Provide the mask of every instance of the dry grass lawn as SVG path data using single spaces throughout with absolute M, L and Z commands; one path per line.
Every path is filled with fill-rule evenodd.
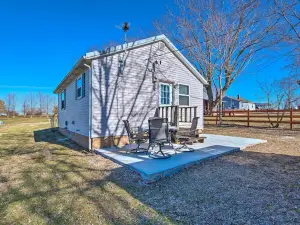
M 0 128 L 0 224 L 138 224 L 171 224 L 170 220 L 136 198 L 128 191 L 120 185 L 119 181 L 125 178 L 130 182 L 137 183 L 136 177 L 132 174 L 125 171 L 116 164 L 88 152 L 71 142 L 58 142 L 58 140 L 64 138 L 58 133 L 45 128 L 49 126 L 47 121 L 42 122 L 38 120 L 36 124 L 23 121 L 19 124 L 10 121 L 9 125 Z
M 294 131 L 280 131 L 268 129 L 228 127 L 224 128 L 206 127 L 206 132 L 211 133 L 267 139 L 268 143 L 255 146 L 248 149 L 194 166 L 173 176 L 147 186 L 139 184 L 139 179 L 138 175 L 106 159 L 88 152 L 71 142 L 58 142 L 62 137 L 58 132 L 50 130 L 47 122 L 38 121 L 38 123 L 11 123 L 7 126 L 0 127 L 0 224 L 177 224 L 300 224 L 300 132 Z

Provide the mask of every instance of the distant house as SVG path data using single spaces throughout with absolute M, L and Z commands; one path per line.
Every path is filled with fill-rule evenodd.
M 175 106 L 186 107 L 196 107 L 194 113 L 198 120 L 197 130 L 203 130 L 203 86 L 208 84 L 197 70 L 178 50 L 165 35 L 150 38 L 112 47 L 104 51 L 96 51 L 85 53 L 53 92 L 58 95 L 58 128 L 64 134 L 71 135 L 71 139 L 83 146 L 92 149 L 114 145 L 116 143 L 128 143 L 128 138 L 124 128 L 123 120 L 129 120 L 132 127 L 147 127 L 149 118 L 157 115 L 158 108 Z
M 206 114 L 208 112 L 209 108 L 209 104 L 207 91 L 205 87 L 203 89 L 203 102 L 204 114 Z
M 257 109 L 262 109 L 260 110 L 265 109 L 270 109 L 271 107 L 271 105 L 267 103 L 255 103 L 256 110 Z
M 237 98 L 227 96 L 223 97 L 223 109 L 227 109 L 227 110 L 231 109 L 248 110 L 255 110 L 255 103 L 252 102 L 248 100 L 241 98 L 240 95 L 237 95 Z

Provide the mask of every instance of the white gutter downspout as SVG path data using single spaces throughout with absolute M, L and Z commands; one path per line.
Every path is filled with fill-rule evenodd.
M 88 69 L 89 67 L 89 139 L 88 137 L 89 141 L 89 150 L 92 150 L 92 137 L 91 139 L 92 131 L 92 67 L 86 64 L 83 65 L 87 67 Z

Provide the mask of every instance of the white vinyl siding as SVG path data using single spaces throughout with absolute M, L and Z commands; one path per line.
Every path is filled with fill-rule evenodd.
M 66 106 L 64 110 L 61 110 L 62 103 L 61 102 L 62 93 L 58 94 L 59 98 L 58 101 L 59 105 L 58 118 L 58 124 L 60 128 L 67 128 L 71 131 L 88 137 L 89 131 L 89 114 L 88 89 L 84 90 L 83 96 L 88 96 L 80 99 L 76 99 L 76 83 L 77 79 L 74 79 L 72 83 L 69 84 L 66 88 L 65 102 Z M 84 82 L 88 85 L 89 76 L 90 72 L 86 72 L 85 80 Z M 67 122 L 67 126 L 66 125 Z
M 161 64 L 156 65 L 155 75 L 159 81 L 168 79 L 171 83 L 177 84 L 183 82 L 189 86 L 189 106 L 198 106 L 197 115 L 199 117 L 198 128 L 203 128 L 203 85 L 181 61 L 166 47 L 162 50 L 158 50 L 158 42 L 137 48 L 128 50 L 125 55 L 121 53 L 97 59 L 92 61 L 92 121 L 92 137 L 114 136 L 127 135 L 124 129 L 123 120 L 128 119 L 132 126 L 139 126 L 148 127 L 148 118 L 154 116 L 157 108 L 160 104 L 160 82 L 153 83 L 153 73 L 149 71 L 152 69 L 152 62 L 148 57 L 157 54 L 156 60 L 161 61 Z M 179 88 L 173 89 L 171 84 L 171 95 L 170 104 L 179 105 Z M 121 57 L 125 61 L 122 75 L 119 74 L 119 61 Z

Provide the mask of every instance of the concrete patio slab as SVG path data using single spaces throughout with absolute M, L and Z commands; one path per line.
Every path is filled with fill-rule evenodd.
M 178 172 L 183 169 L 202 162 L 202 161 L 221 156 L 222 155 L 231 153 L 235 151 L 238 151 L 250 146 L 266 142 L 265 140 L 218 135 L 206 134 L 202 134 L 201 136 L 207 137 L 204 143 L 198 143 L 190 146 L 196 150 L 193 152 L 178 152 L 176 155 L 174 151 L 170 146 L 166 146 L 162 149 L 173 156 L 166 159 L 157 159 L 149 158 L 148 154 L 142 153 L 138 154 L 128 153 L 127 151 L 135 147 L 135 144 L 128 145 L 122 148 L 118 148 L 116 147 L 100 149 L 95 150 L 96 154 L 99 154 L 115 162 L 139 173 L 144 181 L 151 182 L 155 181 Z M 142 147 L 147 148 L 149 144 L 145 143 Z M 181 145 L 174 145 L 175 148 Z

